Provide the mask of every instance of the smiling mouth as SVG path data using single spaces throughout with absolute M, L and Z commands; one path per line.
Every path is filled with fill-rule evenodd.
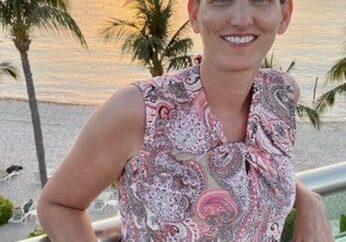
M 235 35 L 227 35 L 221 37 L 227 42 L 236 45 L 245 45 L 253 42 L 257 37 L 258 36 L 250 34 L 248 35 L 241 35 L 243 36 Z

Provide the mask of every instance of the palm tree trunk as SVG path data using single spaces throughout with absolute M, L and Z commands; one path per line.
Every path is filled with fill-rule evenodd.
M 150 70 L 152 77 L 160 76 L 163 75 L 163 67 L 161 62 L 158 57 L 158 53 L 155 52 L 153 55 L 152 60 L 152 68 Z
M 33 127 L 35 140 L 36 150 L 38 161 L 39 167 L 39 171 L 41 183 L 41 187 L 43 188 L 47 181 L 47 174 L 45 160 L 45 156 L 41 126 L 38 108 L 32 76 L 31 69 L 28 57 L 27 51 L 19 49 L 23 70 L 25 76 L 28 98 L 29 96 L 29 104 L 31 112 L 32 120 Z

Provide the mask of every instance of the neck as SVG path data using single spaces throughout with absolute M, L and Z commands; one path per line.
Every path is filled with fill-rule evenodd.
M 200 71 L 201 79 L 205 94 L 209 105 L 218 110 L 234 112 L 247 112 L 249 107 L 251 96 L 250 92 L 255 79 L 255 77 L 258 72 L 258 68 L 250 70 L 236 71 L 222 71 L 206 61 L 202 60 Z

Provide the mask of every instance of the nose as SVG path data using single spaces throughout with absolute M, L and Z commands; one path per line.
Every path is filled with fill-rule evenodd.
M 231 18 L 231 25 L 236 28 L 240 30 L 244 30 L 252 24 L 253 24 L 253 14 L 252 9 L 248 1 L 238 0 L 239 1 L 235 1 L 230 14 Z

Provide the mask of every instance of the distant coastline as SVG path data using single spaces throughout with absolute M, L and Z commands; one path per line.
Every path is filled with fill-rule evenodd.
M 38 100 L 37 99 L 38 103 L 49 104 L 61 105 L 68 106 L 74 106 L 91 107 L 97 107 L 101 105 L 99 104 L 92 104 L 78 103 L 64 102 L 60 102 L 45 100 Z M 19 102 L 28 102 L 28 99 L 24 98 L 10 97 L 0 97 L 0 101 Z

